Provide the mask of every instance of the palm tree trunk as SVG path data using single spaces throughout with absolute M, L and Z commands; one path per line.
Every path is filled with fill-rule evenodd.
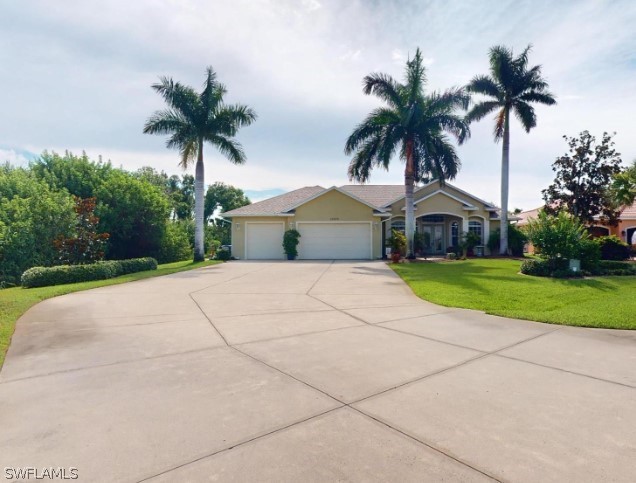
M 407 259 L 415 259 L 414 250 L 414 240 L 415 226 L 413 190 L 414 192 L 414 177 L 413 154 L 413 141 L 407 141 L 406 152 L 405 185 L 405 227 L 407 242 Z
M 195 262 L 204 260 L 204 175 L 203 152 L 203 142 L 200 140 L 198 148 L 198 154 L 195 172 L 195 235 L 194 260 Z
M 504 130 L 503 137 L 502 153 L 501 176 L 501 199 L 500 232 L 500 255 L 508 255 L 508 207 L 509 185 L 509 149 L 510 133 L 509 116 L 510 112 L 509 108 L 505 108 Z

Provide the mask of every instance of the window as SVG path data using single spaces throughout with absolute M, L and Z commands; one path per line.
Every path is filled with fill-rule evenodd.
M 405 233 L 405 221 L 403 220 L 395 220 L 391 222 L 391 230 L 395 229 L 396 230 Z
M 458 222 L 452 222 L 451 225 L 451 246 L 456 247 L 459 245 L 459 227 Z
M 424 223 L 443 223 L 444 221 L 444 216 L 442 215 L 426 215 L 421 218 Z
M 478 221 L 469 221 L 468 231 L 477 234 L 480 238 L 483 242 L 483 238 L 482 223 Z

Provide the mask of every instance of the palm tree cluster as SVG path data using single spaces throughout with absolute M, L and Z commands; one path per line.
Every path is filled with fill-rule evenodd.
M 425 93 L 426 71 L 419 47 L 412 60 L 407 61 L 403 83 L 386 74 L 372 73 L 363 79 L 363 93 L 378 97 L 385 105 L 374 110 L 354 129 L 345 144 L 345 153 L 352 156 L 348 171 L 351 181 L 368 182 L 372 168 L 381 167 L 387 169 L 396 152 L 405 165 L 404 174 L 406 214 L 407 257 L 414 257 L 415 222 L 413 196 L 415 183 L 437 180 L 441 183 L 456 178 L 461 163 L 452 140 L 460 144 L 470 137 L 470 123 L 480 120 L 489 114 L 495 113 L 495 141 L 503 139 L 501 173 L 501 254 L 507 254 L 508 200 L 510 137 L 510 113 L 513 112 L 528 133 L 537 124 L 533 103 L 551 105 L 556 102 L 541 74 L 541 66 L 528 66 L 529 46 L 516 58 L 510 48 L 496 46 L 489 50 L 490 75 L 475 76 L 467 86 L 439 92 Z M 202 92 L 163 76 L 152 88 L 162 96 L 169 108 L 154 113 L 145 124 L 144 133 L 169 135 L 166 147 L 180 150 L 182 168 L 195 163 L 195 260 L 203 260 L 204 212 L 204 177 L 203 148 L 209 142 L 234 164 L 242 164 L 247 159 L 242 147 L 235 137 L 240 127 L 251 125 L 256 119 L 255 111 L 243 104 L 229 105 L 223 102 L 227 89 L 219 82 L 213 69 L 208 67 Z M 485 99 L 475 103 L 470 102 L 473 94 L 483 95 Z M 467 115 L 458 114 L 468 109 Z
M 536 116 L 532 103 L 551 105 L 556 102 L 541 74 L 541 66 L 528 67 L 529 46 L 519 56 L 514 57 L 512 50 L 502 46 L 495 46 L 490 51 L 490 75 L 475 76 L 465 88 L 454 88 L 441 93 L 425 94 L 426 77 L 421 52 L 418 48 L 413 59 L 406 62 L 405 82 L 399 83 L 386 74 L 370 74 L 363 79 L 363 93 L 375 95 L 387 105 L 371 112 L 367 118 L 354 129 L 345 144 L 345 154 L 354 154 L 349 166 L 349 179 L 361 182 L 367 182 L 373 167 L 388 168 L 394 153 L 399 149 L 399 157 L 405 162 L 405 229 L 408 243 L 407 257 L 413 257 L 415 227 L 413 197 L 414 183 L 436 179 L 441 183 L 456 177 L 461 164 L 454 147 L 450 142 L 449 134 L 461 145 L 470 135 L 469 125 L 495 111 L 495 142 L 503 138 L 502 154 L 500 254 L 508 253 L 508 188 L 510 123 L 509 118 L 512 110 L 528 133 L 536 124 Z M 458 110 L 467 110 L 471 102 L 471 94 L 481 94 L 487 98 L 473 104 L 465 117 L 458 114 Z

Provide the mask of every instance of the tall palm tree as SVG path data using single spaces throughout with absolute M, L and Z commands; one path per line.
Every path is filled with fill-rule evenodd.
M 375 109 L 354 130 L 346 141 L 345 154 L 355 153 L 350 163 L 348 172 L 350 180 L 365 182 L 369 180 L 371 168 L 382 167 L 388 170 L 393 155 L 399 147 L 399 156 L 406 163 L 404 172 L 407 250 L 407 257 L 414 258 L 414 238 L 415 228 L 413 190 L 416 182 L 438 179 L 441 183 L 456 176 L 461 164 L 454 147 L 445 133 L 450 133 L 461 144 L 470 134 L 469 127 L 462 117 L 455 114 L 456 109 L 469 107 L 469 96 L 461 89 L 453 89 L 440 93 L 425 94 L 426 75 L 421 52 L 418 47 L 414 59 L 407 61 L 404 83 L 397 82 L 391 76 L 375 72 L 363 78 L 363 92 L 368 95 L 373 94 L 382 100 L 387 106 Z
M 203 149 L 205 141 L 212 144 L 228 159 L 235 164 L 244 164 L 246 157 L 241 145 L 234 137 L 240 127 L 250 125 L 256 118 L 256 113 L 250 108 L 241 104 L 229 105 L 224 103 L 223 98 L 227 91 L 224 85 L 218 82 L 213 68 L 208 66 L 202 92 L 199 93 L 193 88 L 174 81 L 167 77 L 161 77 L 159 82 L 151 87 L 162 96 L 169 107 L 164 110 L 155 112 L 146 122 L 143 132 L 149 134 L 168 134 L 167 148 L 179 149 L 181 154 L 180 165 L 185 169 L 196 160 L 195 171 L 195 239 L 194 260 L 199 261 L 204 259 L 204 174 Z
M 502 46 L 491 47 L 489 54 L 490 75 L 475 76 L 466 87 L 469 92 L 484 95 L 487 99 L 474 104 L 467 116 L 467 122 L 477 121 L 496 110 L 494 131 L 495 143 L 502 139 L 501 188 L 500 254 L 504 255 L 508 254 L 508 211 L 509 177 L 510 113 L 513 111 L 527 133 L 537 125 L 537 118 L 531 103 L 550 105 L 556 104 L 555 97 L 548 90 L 548 84 L 541 74 L 541 65 L 528 68 L 528 55 L 532 46 L 527 47 L 519 56 L 514 57 L 512 50 Z

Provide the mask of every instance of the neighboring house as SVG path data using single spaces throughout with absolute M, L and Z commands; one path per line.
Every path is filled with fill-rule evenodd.
M 306 187 L 221 214 L 232 221 L 232 253 L 238 259 L 284 259 L 282 241 L 284 230 L 295 228 L 301 233 L 298 259 L 378 259 L 385 255 L 386 240 L 391 234 L 391 229 L 404 230 L 405 218 L 404 185 L 347 185 L 339 187 L 324 188 L 319 186 Z M 443 187 L 436 181 L 415 189 L 414 199 L 417 233 L 421 234 L 425 255 L 445 255 L 447 247 L 458 246 L 462 232 L 472 231 L 478 234 L 486 245 L 490 232 L 499 227 L 499 210 L 493 205 L 447 183 Z
M 621 209 L 618 223 L 615 227 L 601 222 L 599 216 L 595 217 L 596 222 L 592 225 L 588 227 L 588 230 L 593 237 L 605 236 L 610 235 L 615 235 L 628 244 L 636 245 L 636 203 L 630 206 L 625 206 Z M 529 220 L 537 217 L 542 207 L 522 212 L 516 216 L 520 217 L 516 224 L 521 227 L 527 225 Z

